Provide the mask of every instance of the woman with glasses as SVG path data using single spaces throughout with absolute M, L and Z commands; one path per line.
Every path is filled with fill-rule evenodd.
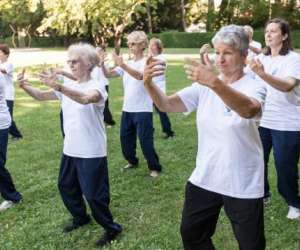
M 123 108 L 121 120 L 120 137 L 122 150 L 124 157 L 128 162 L 123 169 L 130 169 L 138 166 L 139 161 L 136 155 L 136 139 L 139 138 L 142 151 L 147 161 L 148 167 L 150 171 L 150 176 L 154 178 L 158 177 L 162 169 L 158 157 L 154 148 L 153 131 L 154 133 L 153 122 L 153 118 L 152 114 L 153 110 L 153 103 L 143 84 L 143 72 L 146 59 L 144 56 L 144 52 L 147 47 L 147 35 L 142 31 L 134 31 L 127 36 L 129 50 L 133 57 L 130 61 L 124 63 L 122 56 L 113 55 L 116 66 L 109 73 L 106 68 L 102 67 L 104 72 L 107 77 L 114 77 L 121 76 L 123 80 L 124 95 Z
M 42 91 L 36 88 L 32 87 L 24 77 L 24 72 L 17 77 L 21 88 L 31 96 L 36 99 L 41 101 L 50 100 L 60 100 L 62 108 L 65 134 L 63 152 L 61 161 L 58 185 L 63 202 L 71 214 L 73 218 L 72 222 L 64 227 L 64 232 L 68 233 L 90 222 L 90 216 L 87 214 L 84 196 L 91 210 L 93 216 L 97 223 L 101 225 L 105 230 L 105 232 L 96 244 L 100 247 L 108 244 L 113 240 L 122 232 L 122 226 L 114 222 L 109 207 L 110 198 L 107 162 L 106 136 L 103 118 L 103 112 L 105 100 L 107 95 L 104 86 L 91 78 L 91 72 L 95 65 L 99 64 L 96 50 L 91 45 L 85 44 L 77 44 L 69 47 L 68 52 L 68 62 L 72 74 L 76 80 L 67 82 L 63 85 L 59 84 L 56 73 L 52 72 L 43 72 L 40 76 L 44 84 L 51 88 L 50 90 Z
M 163 73 L 161 68 L 156 66 L 162 63 L 158 60 L 149 57 L 144 73 L 144 84 L 155 104 L 164 112 L 197 112 L 198 148 L 196 166 L 186 186 L 185 199 L 181 224 L 181 233 L 184 250 L 214 249 L 212 238 L 215 231 L 221 208 L 223 207 L 230 221 L 240 249 L 257 250 L 265 249 L 263 204 L 264 186 L 263 151 L 258 130 L 258 121 L 261 115 L 265 91 L 264 85 L 243 71 L 247 56 L 249 45 L 248 37 L 242 27 L 234 25 L 224 27 L 216 33 L 212 41 L 216 55 L 215 64 L 220 74 L 216 75 L 216 70 L 208 58 L 208 53 L 203 56 L 205 64 L 190 60 L 186 70 L 189 79 L 194 80 L 193 84 L 170 96 L 166 96 L 152 81 L 152 77 Z
M 300 57 L 298 53 L 293 52 L 289 25 L 286 21 L 280 18 L 276 18 L 267 22 L 265 29 L 265 33 L 266 51 L 258 56 L 257 60 L 253 60 L 250 64 L 251 69 L 256 73 L 258 77 L 265 81 L 267 86 L 267 94 L 264 112 L 259 129 L 264 149 L 265 165 L 265 198 L 270 197 L 269 185 L 267 176 L 268 172 L 268 168 L 269 156 L 272 149 L 274 157 L 277 174 L 277 178 L 278 190 L 287 203 L 289 208 L 287 216 L 288 219 L 300 219 L 300 201 L 298 181 L 299 177 L 298 167 L 300 150 L 300 88 L 299 84 L 300 76 Z

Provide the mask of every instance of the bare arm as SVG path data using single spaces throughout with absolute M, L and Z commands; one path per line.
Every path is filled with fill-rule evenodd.
M 164 69 L 160 67 L 155 67 L 164 63 L 157 60 L 151 57 L 149 58 L 148 58 L 143 77 L 145 87 L 152 99 L 155 104 L 161 111 L 166 112 L 186 112 L 187 110 L 185 106 L 178 95 L 174 94 L 175 95 L 168 96 L 161 91 L 152 81 L 152 77 L 154 77 L 160 75 L 164 73 Z
M 193 60 L 189 60 L 189 64 L 186 68 L 186 72 L 188 76 L 188 78 L 210 88 L 222 99 L 225 104 L 237 113 L 244 118 L 253 118 L 261 112 L 261 106 L 259 102 L 255 99 L 251 98 L 236 90 L 226 84 L 216 76 L 207 55 L 205 56 L 206 66 Z
M 256 54 L 260 54 L 262 51 L 262 49 L 261 48 L 257 48 L 253 46 L 249 45 L 249 49 Z
M 49 87 L 57 91 L 58 91 L 67 96 L 71 99 L 79 103 L 84 105 L 92 103 L 96 103 L 100 101 L 102 97 L 99 91 L 95 90 L 92 90 L 86 93 L 81 92 L 62 85 L 58 83 L 57 79 L 55 74 L 48 72 L 49 73 L 44 73 L 40 74 L 41 79 L 44 84 Z
M 126 64 L 124 62 L 122 56 L 118 56 L 115 54 L 113 54 L 113 58 L 116 64 L 133 77 L 138 80 L 143 80 L 143 73 L 138 71 L 134 69 L 133 69 Z
M 249 65 L 253 72 L 254 72 L 263 80 L 273 87 L 280 91 L 284 92 L 288 92 L 292 90 L 296 85 L 297 83 L 297 79 L 293 78 L 294 77 L 281 78 L 274 76 L 273 76 L 270 74 L 266 73 L 262 64 L 257 58 L 257 60 L 253 59 L 250 63 Z

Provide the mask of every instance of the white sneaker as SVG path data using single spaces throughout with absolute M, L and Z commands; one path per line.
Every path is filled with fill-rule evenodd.
M 288 219 L 294 220 L 296 219 L 300 219 L 300 209 L 290 206 L 289 205 L 289 210 L 287 216 Z
M 155 178 L 159 177 L 160 173 L 160 172 L 153 170 L 151 171 L 150 172 L 150 176 L 154 178 Z
M 8 200 L 4 200 L 0 205 L 0 212 L 1 212 L 8 209 L 14 205 L 14 203 L 13 202 Z

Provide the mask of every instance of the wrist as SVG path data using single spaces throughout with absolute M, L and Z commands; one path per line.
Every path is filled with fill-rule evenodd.
M 58 84 L 54 87 L 54 89 L 55 91 L 62 92 L 62 85 Z

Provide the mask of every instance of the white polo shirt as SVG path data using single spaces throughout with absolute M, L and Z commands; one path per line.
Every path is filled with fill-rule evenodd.
M 300 131 L 300 89 L 299 85 L 292 90 L 288 92 L 283 92 L 273 88 L 270 84 L 266 84 L 267 86 L 267 93 L 264 113 L 261 122 L 261 126 L 266 128 L 283 131 Z M 274 57 L 268 56 L 261 54 L 257 57 L 263 65 L 265 72 L 274 76 L 284 79 L 288 77 L 292 77 L 296 79 L 300 80 L 300 55 L 292 51 L 287 54 L 288 55 L 282 56 L 281 55 Z M 297 104 L 298 99 L 298 106 Z
M 2 73 L 0 71 L 0 129 L 5 129 L 9 128 L 11 123 L 11 119 L 6 102 L 5 95 L 5 79 Z
M 152 80 L 154 84 L 156 84 L 165 94 L 166 92 L 166 74 L 164 74 L 153 78 Z M 162 54 L 160 54 L 154 57 L 154 58 L 159 60 L 163 62 L 167 65 L 166 63 L 166 59 L 164 55 Z
M 198 150 L 197 154 L 196 167 L 189 179 L 190 182 L 197 186 L 207 190 L 231 197 L 242 198 L 259 198 L 264 196 L 264 168 L 263 151 L 261 142 L 258 131 L 258 118 L 248 119 L 242 118 L 235 112 L 226 106 L 219 96 L 210 89 L 197 83 L 195 83 L 188 87 L 182 90 L 177 93 L 184 104 L 189 113 L 197 109 Z M 264 84 L 254 80 L 251 76 L 246 75 L 230 86 L 248 96 L 256 99 L 263 105 L 266 90 Z
M 65 135 L 63 152 L 64 154 L 72 157 L 87 158 L 105 157 L 107 155 L 106 142 L 106 135 L 103 117 L 104 104 L 107 97 L 106 89 L 93 79 L 84 83 L 79 83 L 72 81 L 68 81 L 64 83 L 64 86 L 82 92 L 87 92 L 91 90 L 96 90 L 101 94 L 102 98 L 98 103 L 84 105 L 76 102 L 59 92 L 55 92 L 57 96 L 61 101 L 64 123 L 64 129 Z
M 121 67 L 117 67 L 113 70 L 123 78 L 124 97 L 123 106 L 123 111 L 128 112 L 153 112 L 153 104 L 152 100 L 149 95 L 144 86 L 143 80 L 138 80 L 133 77 L 121 68 Z M 131 68 L 140 72 L 143 73 L 146 62 L 146 57 L 137 61 L 132 60 L 128 61 L 127 65 Z
M 13 66 L 12 64 L 8 62 L 3 62 L 5 63 L 0 63 L 0 69 L 2 69 L 6 71 L 6 74 L 3 74 L 5 83 L 5 99 L 13 101 L 14 99 L 15 94 L 15 90 L 13 80 Z

